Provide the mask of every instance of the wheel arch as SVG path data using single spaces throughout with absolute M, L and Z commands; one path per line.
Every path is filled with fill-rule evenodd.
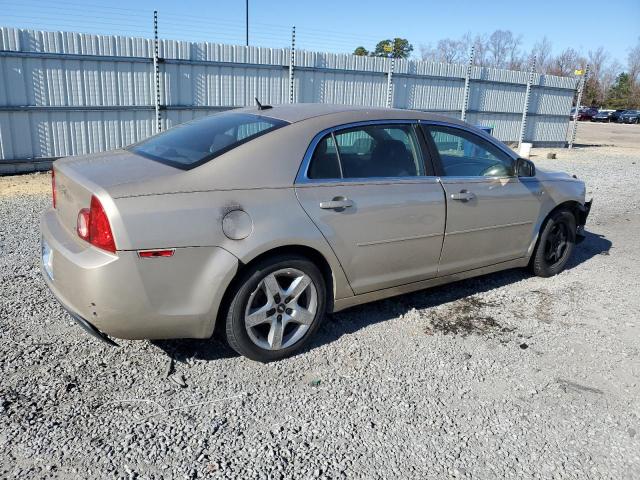
M 585 206 L 576 200 L 567 200 L 560 203 L 547 212 L 546 215 L 542 216 L 536 227 L 534 237 L 527 252 L 529 259 L 530 259 L 537 246 L 542 232 L 549 218 L 555 213 L 561 210 L 568 210 L 576 217 L 576 225 L 584 225 L 583 218 Z
M 541 231 L 548 218 L 556 212 L 562 210 L 567 210 L 571 212 L 575 216 L 577 225 L 581 220 L 581 215 L 584 210 L 584 206 L 579 202 L 575 200 L 568 200 L 559 204 L 552 209 L 545 217 L 538 230 Z
M 297 255 L 306 258 L 314 263 L 320 269 L 326 286 L 327 300 L 327 311 L 332 311 L 336 287 L 336 278 L 329 262 L 322 253 L 311 247 L 303 245 L 285 245 L 270 249 L 256 256 L 246 263 L 241 262 L 236 276 L 238 277 L 244 274 L 245 271 L 253 265 L 270 257 L 285 255 Z
M 271 257 L 286 255 L 297 255 L 305 258 L 313 262 L 321 270 L 326 287 L 326 292 L 327 312 L 333 311 L 336 294 L 339 289 L 340 275 L 342 271 L 336 273 L 336 267 L 332 268 L 330 261 L 318 250 L 307 245 L 295 244 L 274 247 L 259 253 L 250 258 L 246 258 L 239 261 L 237 270 L 234 276 L 229 283 L 224 294 L 217 316 L 216 323 L 216 329 L 217 331 L 224 322 L 220 320 L 223 318 L 230 301 L 230 298 L 239 281 L 248 269 L 259 262 Z

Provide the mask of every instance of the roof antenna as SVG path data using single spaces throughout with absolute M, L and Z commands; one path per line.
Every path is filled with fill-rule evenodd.
M 265 105 L 261 104 L 257 97 L 255 97 L 255 100 L 257 104 L 259 110 L 265 110 L 273 108 L 271 105 Z

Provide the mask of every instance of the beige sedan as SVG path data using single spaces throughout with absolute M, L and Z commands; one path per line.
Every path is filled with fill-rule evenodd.
M 218 324 L 232 348 L 250 358 L 266 362 L 295 353 L 314 335 L 325 315 L 359 304 L 504 269 L 529 266 L 536 275 L 549 276 L 561 272 L 581 235 L 590 207 L 583 182 L 563 173 L 542 172 L 491 136 L 461 121 L 415 111 L 307 104 L 245 108 L 206 117 L 176 127 L 123 150 L 57 160 L 53 170 L 53 205 L 42 216 L 42 271 L 47 285 L 76 321 L 94 336 L 113 343 L 109 336 L 132 339 L 209 338 Z

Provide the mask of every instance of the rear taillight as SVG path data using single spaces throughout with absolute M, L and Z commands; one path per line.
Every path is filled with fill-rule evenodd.
M 52 168 L 51 172 L 52 190 L 52 202 L 53 208 L 56 208 L 56 203 L 57 197 L 56 190 L 55 171 L 56 170 Z
M 95 195 L 91 197 L 90 209 L 83 208 L 78 214 L 77 223 L 77 232 L 79 237 L 97 247 L 115 254 L 116 248 L 115 243 L 109 221 L 105 211 L 99 199 Z

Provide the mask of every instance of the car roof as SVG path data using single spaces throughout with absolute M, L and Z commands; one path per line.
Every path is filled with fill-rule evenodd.
M 318 117 L 329 117 L 328 120 L 337 124 L 347 121 L 351 122 L 361 120 L 365 121 L 374 118 L 381 120 L 390 119 L 417 119 L 439 121 L 457 124 L 465 124 L 454 118 L 417 110 L 411 110 L 351 105 L 321 104 L 315 103 L 297 103 L 291 104 L 274 105 L 270 108 L 261 110 L 257 106 L 241 108 L 233 111 L 240 113 L 251 113 L 282 120 L 291 123 L 295 123 Z
M 241 144 L 210 161 L 190 170 L 180 171 L 179 176 L 169 175 L 151 179 L 145 182 L 132 182 L 111 188 L 110 195 L 117 197 L 122 197 L 172 192 L 195 192 L 215 190 L 236 191 L 269 188 L 290 188 L 304 156 L 316 136 L 328 129 L 360 122 L 395 120 L 402 121 L 420 120 L 441 122 L 451 125 L 458 125 L 470 130 L 475 130 L 478 135 L 490 139 L 488 134 L 464 122 L 450 117 L 414 110 L 321 104 L 288 104 L 260 110 L 256 106 L 225 111 L 224 115 L 249 114 L 286 121 L 288 125 L 275 129 Z

